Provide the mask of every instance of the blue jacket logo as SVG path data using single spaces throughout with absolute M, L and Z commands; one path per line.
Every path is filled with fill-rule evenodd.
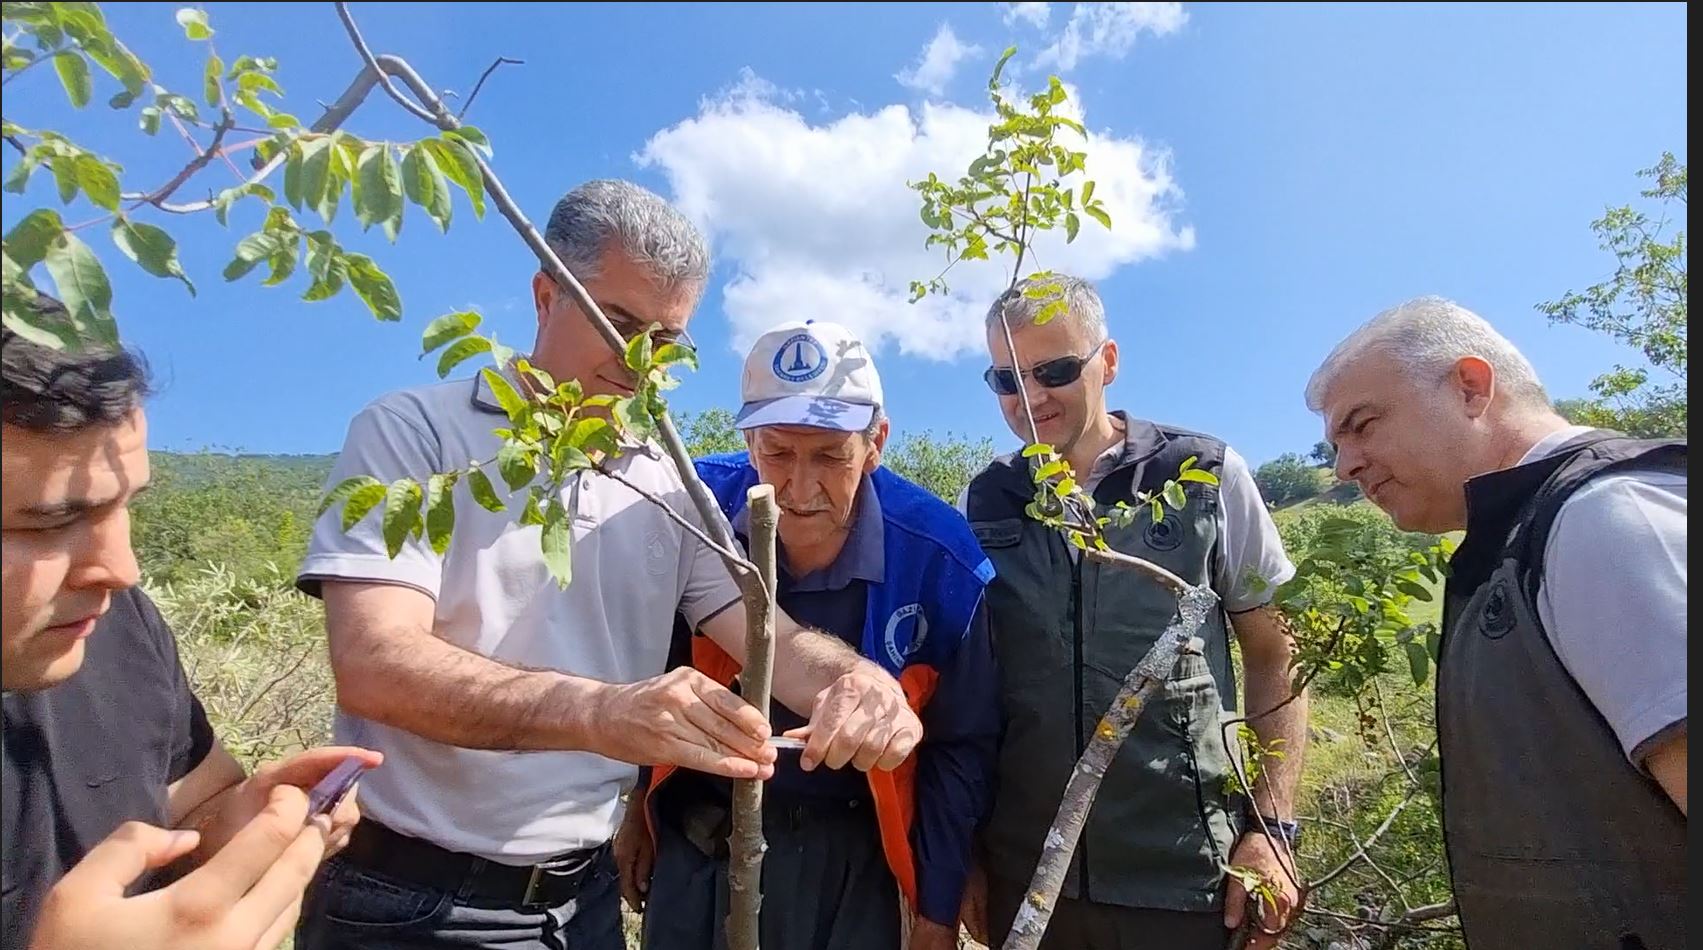
M 921 649 L 927 637 L 928 625 L 921 603 L 912 603 L 901 607 L 892 613 L 885 626 L 884 637 L 885 650 L 893 668 L 898 669 L 903 667 L 906 659 Z M 914 630 L 908 640 L 901 642 L 899 630 L 904 619 L 915 616 Z

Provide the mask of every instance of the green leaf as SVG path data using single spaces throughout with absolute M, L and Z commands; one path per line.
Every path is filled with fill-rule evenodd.
M 513 440 L 507 440 L 499 450 L 497 460 L 499 472 L 511 490 L 517 490 L 531 482 L 536 475 L 536 463 L 531 453 L 524 444 Z
M 350 284 L 376 317 L 382 320 L 399 320 L 401 316 L 401 301 L 391 278 L 369 257 L 359 254 L 348 253 L 341 256 L 347 268 L 347 277 Z
M 471 125 L 464 124 L 456 129 L 446 131 L 443 135 L 461 140 L 482 152 L 486 157 L 490 157 L 493 153 L 487 136 L 478 128 Z
M 299 209 L 303 207 L 318 209 L 328 224 L 332 216 L 322 207 L 330 182 L 330 172 L 333 147 L 329 138 L 317 138 L 302 142 L 300 148 L 300 171 L 298 201 L 292 201 L 292 205 Z
M 491 482 L 481 469 L 473 468 L 468 471 L 467 475 L 470 492 L 477 503 L 487 510 L 496 513 L 500 513 L 506 510 L 506 506 L 497 495 Z
M 280 253 L 285 242 L 285 236 L 275 231 L 260 231 L 245 237 L 237 246 L 234 259 L 224 268 L 223 275 L 227 281 L 235 281 L 244 276 L 262 261 L 272 259 Z M 294 241 L 294 234 L 289 238 Z
M 389 556 L 393 559 L 398 555 L 410 532 L 414 531 L 420 519 L 420 506 L 422 498 L 422 489 L 418 482 L 410 478 L 402 478 L 391 483 L 385 497 L 382 531 Z
M 1066 229 L 1067 243 L 1073 242 L 1076 238 L 1078 234 L 1080 226 L 1080 221 L 1078 216 L 1073 212 L 1068 212 L 1065 216 L 1065 225 Z
M 4 237 L 6 255 L 23 270 L 27 271 L 45 258 L 51 245 L 65 229 L 57 212 L 44 208 L 33 211 L 25 217 Z
M 476 218 L 482 218 L 485 208 L 483 179 L 476 157 L 465 143 L 450 138 L 421 141 L 420 147 L 429 149 L 440 168 L 450 180 L 462 188 L 467 194 Z
M 991 75 L 988 86 L 990 91 L 996 90 L 1003 70 L 1008 62 L 1017 52 L 1017 46 L 1009 46 L 1003 53 L 998 61 Z
M 1412 580 L 1404 579 L 1396 579 L 1395 586 L 1401 591 L 1422 602 L 1430 602 L 1434 599 L 1434 595 L 1427 587 Z
M 1180 482 L 1172 481 L 1167 484 L 1163 492 L 1164 499 L 1172 508 L 1180 510 L 1186 506 L 1187 501 L 1185 492 Z
M 541 541 L 543 558 L 551 576 L 556 579 L 560 588 L 567 588 L 571 579 L 571 530 L 566 510 L 558 496 L 552 498 L 544 519 Z
M 678 362 L 686 363 L 695 372 L 700 366 L 696 352 L 689 347 L 676 343 L 666 343 L 657 349 L 654 355 L 654 363 L 663 367 Z
M 301 241 L 295 233 L 279 234 L 277 250 L 267 259 L 270 270 L 268 277 L 262 282 L 262 286 L 274 286 L 288 279 L 294 271 L 299 259 Z
M 457 477 L 456 473 L 433 474 L 428 481 L 425 505 L 426 534 L 432 550 L 439 555 L 446 553 L 453 531 L 455 518 L 453 490 Z
M 1179 467 L 1179 472 L 1185 472 L 1193 468 L 1198 461 L 1198 456 L 1191 455 L 1182 462 Z
M 1066 477 L 1059 482 L 1056 487 L 1057 494 L 1062 497 L 1067 496 L 1073 493 L 1076 487 L 1076 483 L 1074 478 Z
M 80 186 L 76 164 L 76 155 L 60 154 L 49 159 L 49 166 L 54 176 L 61 203 L 68 204 L 74 199 Z
M 376 223 L 386 223 L 400 220 L 402 201 L 400 171 L 388 145 L 378 144 L 368 147 L 361 155 L 357 172 L 360 185 L 357 195 L 356 214 L 365 229 Z M 394 231 L 387 228 L 387 233 L 394 239 Z
M 146 134 L 151 136 L 157 133 L 161 114 L 160 108 L 156 106 L 147 106 L 140 110 L 138 124 L 140 129 Z
M 385 500 L 387 492 L 385 485 L 374 479 L 369 483 L 364 483 L 359 487 L 352 490 L 345 501 L 342 513 L 342 531 L 347 532 L 381 502 Z
M 268 204 L 275 200 L 275 195 L 267 186 L 251 181 L 223 191 L 214 199 L 215 216 L 221 225 L 228 225 L 228 210 L 232 204 L 244 197 L 258 197 Z
M 121 110 L 126 109 L 132 105 L 138 97 L 138 94 L 125 90 L 116 94 L 109 99 L 109 107 L 116 110 Z
M 1178 480 L 1184 482 L 1196 482 L 1211 485 L 1219 485 L 1219 479 L 1211 473 L 1203 470 L 1190 468 L 1179 473 Z
M 1085 208 L 1092 203 L 1092 198 L 1096 187 L 1096 183 L 1090 180 L 1083 183 L 1081 198 L 1081 205 Z
M 559 477 L 562 472 L 593 468 L 593 463 L 590 457 L 580 448 L 572 444 L 571 430 L 565 429 L 556 436 L 551 451 L 553 465 Z
M 453 368 L 473 356 L 491 351 L 492 343 L 488 338 L 476 336 L 459 339 L 446 350 L 440 358 L 437 370 L 440 378 L 445 378 Z
M 1025 458 L 1031 458 L 1046 453 L 1054 451 L 1050 445 L 1039 443 L 1028 445 L 1023 451 L 1021 455 Z
M 304 145 L 299 141 L 290 145 L 285 161 L 283 190 L 285 198 L 289 205 L 299 210 L 303 208 L 304 184 L 305 177 L 303 173 Z
M 448 313 L 432 321 L 424 331 L 422 345 L 422 356 L 429 353 L 450 342 L 471 333 L 479 324 L 482 318 L 478 312 L 472 311 Z
M 205 12 L 197 9 L 189 8 L 182 8 L 176 12 L 176 21 L 184 30 L 186 37 L 192 41 L 199 41 L 206 40 L 212 37 L 214 31 L 209 27 Z
M 1162 523 L 1164 516 L 1164 510 L 1162 502 L 1157 498 L 1153 498 L 1149 503 L 1152 515 L 1152 519 L 1154 523 Z
M 183 282 L 192 296 L 196 293 L 193 283 L 188 279 L 178 259 L 175 240 L 161 228 L 150 224 L 134 222 L 119 217 L 115 222 L 112 233 L 114 242 L 122 252 L 145 271 L 156 277 L 175 278 Z
M 636 335 L 627 342 L 624 358 L 626 366 L 635 373 L 643 374 L 650 364 L 653 351 L 653 344 L 648 327 L 647 330 Z
M 220 78 L 224 68 L 223 63 L 218 56 L 212 54 L 207 61 L 204 72 L 203 93 L 207 106 L 218 106 L 222 100 L 222 94 Z
M 92 95 L 92 85 L 87 62 L 79 52 L 67 51 L 54 56 L 54 65 L 61 82 L 72 105 L 79 109 L 87 105 Z
M 1410 639 L 1404 646 L 1408 661 L 1411 675 L 1416 686 L 1424 684 L 1429 672 L 1430 655 L 1425 645 Z
M 518 417 L 526 410 L 527 402 L 505 376 L 490 367 L 481 369 L 481 374 L 500 405 L 512 420 L 518 422 Z
M 123 84 L 126 94 L 134 98 L 144 93 L 150 74 L 148 68 L 126 47 L 108 33 L 105 44 L 85 44 L 85 50 L 95 62 Z
M 441 231 L 447 232 L 451 219 L 453 206 L 447 180 L 430 151 L 423 148 L 416 147 L 409 150 L 401 165 L 401 173 L 406 195 L 409 199 L 426 211 L 438 225 Z
M 1435 624 L 1426 624 L 1425 639 L 1426 649 L 1434 661 L 1439 656 L 1441 634 Z
M 606 419 L 595 417 L 589 417 L 577 421 L 568 434 L 568 442 L 589 454 L 595 452 L 608 456 L 614 454 L 619 447 L 614 429 Z
M 301 123 L 299 118 L 292 114 L 280 112 L 274 114 L 267 119 L 267 123 L 270 128 L 285 130 L 292 130 L 300 127 Z
M 1104 211 L 1100 205 L 1085 206 L 1083 210 L 1097 221 L 1103 226 L 1108 229 L 1112 228 L 1112 223 L 1108 214 Z
M 1044 325 L 1064 314 L 1067 310 L 1067 303 L 1062 297 L 1051 301 L 1044 306 L 1037 316 L 1035 321 L 1036 325 Z
M 316 518 L 322 516 L 335 504 L 345 501 L 353 495 L 356 491 L 369 486 L 376 486 L 382 490 L 383 484 L 371 476 L 355 476 L 342 481 L 322 498 L 316 513 Z
M 90 248 L 67 231 L 49 245 L 45 258 L 45 265 L 57 288 L 58 295 L 81 339 L 110 345 L 118 341 L 116 325 L 110 310 L 112 295 L 110 283 L 99 261 Z
M 1034 473 L 1034 479 L 1043 481 L 1068 471 L 1070 467 L 1068 461 L 1061 459 L 1057 459 L 1044 465 Z
M 614 407 L 615 417 L 628 433 L 640 440 L 648 440 L 655 430 L 655 424 L 643 401 L 637 398 L 630 397 L 618 400 Z
M 529 493 L 522 512 L 517 521 L 521 526 L 540 526 L 544 524 L 545 518 L 538 500 L 543 490 L 541 486 L 535 488 Z

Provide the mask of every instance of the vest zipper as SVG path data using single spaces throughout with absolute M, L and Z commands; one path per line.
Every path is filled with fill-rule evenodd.
M 1073 578 L 1075 593 L 1073 642 L 1074 652 L 1073 665 L 1074 681 L 1073 700 L 1076 756 L 1079 760 L 1085 749 L 1084 726 L 1082 714 L 1084 687 L 1083 677 L 1084 661 L 1084 592 L 1082 580 L 1082 559 L 1079 554 L 1073 560 Z M 1085 826 L 1076 850 L 1082 902 L 1091 902 L 1087 856 L 1089 844 Z

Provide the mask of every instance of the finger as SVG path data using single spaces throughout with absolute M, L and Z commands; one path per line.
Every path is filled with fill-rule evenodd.
M 894 738 L 894 726 L 889 720 L 876 719 L 872 723 L 852 759 L 852 766 L 860 771 L 868 772 L 886 758 L 888 741 Z
M 667 752 L 671 762 L 683 767 L 736 780 L 766 779 L 773 775 L 773 763 L 758 763 L 741 756 L 724 754 L 701 745 L 674 738 Z
M 330 746 L 310 749 L 282 761 L 268 765 L 262 771 L 266 780 L 272 784 L 286 784 L 309 789 L 322 779 L 346 758 L 353 757 L 359 759 L 369 768 L 377 767 L 382 761 L 382 753 L 354 746 Z
M 303 898 L 299 897 L 280 914 L 270 927 L 254 945 L 258 948 L 268 948 L 281 946 L 286 937 L 290 935 L 299 919 L 302 908 Z
M 267 930 L 280 919 L 298 913 L 303 892 L 312 881 L 324 856 L 330 825 L 324 816 L 317 816 L 306 827 L 301 827 L 297 836 L 238 903 L 234 913 L 242 921 L 264 922 Z
M 832 745 L 847 719 L 856 710 L 858 703 L 856 695 L 831 688 L 818 697 L 808 723 L 809 733 L 805 748 L 801 753 L 800 766 L 806 772 L 811 771 L 824 762 Z
M 357 796 L 358 783 L 331 814 L 332 835 L 332 839 L 346 838 L 360 820 L 360 809 Z
M 293 785 L 278 785 L 271 790 L 267 806 L 202 866 L 183 880 L 193 900 L 217 907 L 230 907 L 268 873 L 300 836 L 307 818 L 308 798 L 305 792 Z M 326 833 L 315 831 L 316 849 L 322 853 Z M 269 922 L 285 905 L 281 901 L 265 921 Z M 322 816 L 315 821 L 325 822 Z
M 883 753 L 877 762 L 875 768 L 889 771 L 898 768 L 912 753 L 921 740 L 920 730 L 909 727 L 901 727 L 894 730 L 886 745 Z
M 814 726 L 807 722 L 805 725 L 786 731 L 782 734 L 784 737 L 808 741 L 814 731 Z
M 627 860 L 622 861 L 619 869 L 620 889 L 623 900 L 634 912 L 640 911 L 642 898 L 637 884 L 636 873 L 636 862 L 630 856 Z
M 775 750 L 767 744 L 766 737 L 753 737 L 740 723 L 730 720 L 721 713 L 720 709 L 706 702 L 687 706 L 684 712 L 687 721 L 718 743 L 721 747 L 757 761 L 775 757 Z M 745 707 L 755 713 L 755 709 L 740 701 Z
M 832 769 L 839 769 L 849 763 L 860 747 L 875 722 L 859 708 L 847 719 L 829 745 L 822 763 Z
M 735 693 L 700 675 L 690 680 L 692 687 L 702 701 L 721 717 L 759 744 L 765 743 L 771 734 L 771 727 L 760 711 Z
M 1241 926 L 1247 902 L 1247 893 L 1239 879 L 1232 876 L 1227 885 L 1225 907 L 1224 924 L 1226 928 L 1235 929 Z
M 60 887 L 85 888 L 92 892 L 119 896 L 146 871 L 164 866 L 194 850 L 199 842 L 199 833 L 192 831 L 174 831 L 132 820 L 122 825 L 88 852 L 61 880 Z

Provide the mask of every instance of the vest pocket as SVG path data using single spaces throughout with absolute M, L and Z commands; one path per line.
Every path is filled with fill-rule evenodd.
M 1182 763 L 1193 789 L 1202 856 L 1210 857 L 1219 868 L 1227 866 L 1236 828 L 1230 816 L 1228 782 L 1233 774 L 1230 761 L 1231 751 L 1222 729 L 1224 715 L 1217 683 L 1201 657 L 1184 657 L 1178 668 L 1179 677 L 1166 685 L 1166 695 L 1172 722 L 1183 745 Z

